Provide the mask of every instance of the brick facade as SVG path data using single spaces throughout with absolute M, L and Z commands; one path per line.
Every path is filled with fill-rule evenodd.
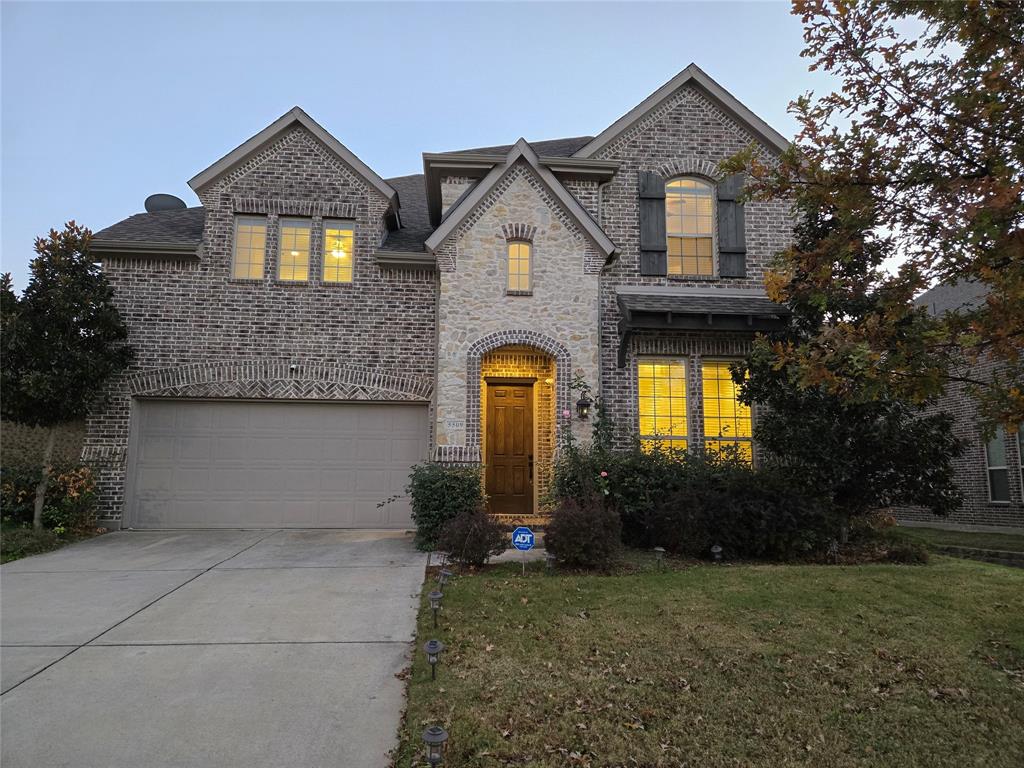
M 387 199 L 305 129 L 297 126 L 198 193 L 207 214 L 199 260 L 105 259 L 102 266 L 112 286 L 137 356 L 130 369 L 111 386 L 107 405 L 89 416 L 84 457 L 99 467 L 102 518 L 116 521 L 121 515 L 132 396 L 247 398 L 364 399 L 430 401 L 435 374 L 436 290 L 434 273 L 425 270 L 381 268 L 371 255 L 384 236 Z M 278 218 L 282 215 L 308 217 L 312 224 L 310 281 L 289 283 L 276 279 Z M 235 214 L 264 214 L 269 222 L 263 279 L 241 281 L 230 276 Z M 355 225 L 354 281 L 349 285 L 321 281 L 323 217 L 351 218 Z
M 663 333 L 660 341 L 644 336 L 633 339 L 626 368 L 617 367 L 619 309 L 615 293 L 617 286 L 688 286 L 708 289 L 727 288 L 763 292 L 763 278 L 775 253 L 788 246 L 793 225 L 788 205 L 780 202 L 748 201 L 745 206 L 746 278 L 696 278 L 640 276 L 638 201 L 638 171 L 654 171 L 666 179 L 687 174 L 714 182 L 720 180 L 716 164 L 755 142 L 756 138 L 694 86 L 685 86 L 599 152 L 598 157 L 622 162 L 613 180 L 595 194 L 583 194 L 587 206 L 599 206 L 599 224 L 620 249 L 619 259 L 601 275 L 601 393 L 607 412 L 615 425 L 615 442 L 625 447 L 638 431 L 635 360 L 638 353 L 682 356 L 688 360 L 691 382 L 689 404 L 691 435 L 699 434 L 701 403 L 699 382 L 695 379 L 702 356 L 742 357 L 753 335 L 711 333 L 697 334 Z

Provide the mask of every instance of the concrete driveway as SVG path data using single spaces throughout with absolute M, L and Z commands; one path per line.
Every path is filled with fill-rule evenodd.
M 395 739 L 404 702 L 403 683 L 395 676 L 408 664 L 425 561 L 404 533 L 361 531 L 235 531 L 117 532 L 55 552 L 4 565 L 0 571 L 0 651 L 0 762 L 6 768 L 25 766 L 126 768 L 176 766 L 295 766 L 384 766 Z

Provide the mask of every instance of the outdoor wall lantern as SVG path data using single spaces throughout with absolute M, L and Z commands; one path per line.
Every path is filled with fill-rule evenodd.
M 722 555 L 723 549 L 720 544 L 715 543 L 711 548 L 711 552 L 716 563 L 722 561 Z
M 587 420 L 593 402 L 590 397 L 585 394 L 576 402 L 576 407 L 578 415 L 581 420 Z
M 448 581 L 453 574 L 450 570 L 442 568 L 438 573 L 438 582 L 440 587 L 443 588 L 448 582 Z
M 655 554 L 656 565 L 660 571 L 664 566 L 665 548 L 661 547 L 655 547 L 653 550 Z
M 427 728 L 423 733 L 422 737 L 423 741 L 426 746 L 426 759 L 432 768 L 442 765 L 445 746 L 448 739 L 448 733 L 440 726 L 434 725 Z
M 429 593 L 428 598 L 433 615 L 433 623 L 435 629 L 438 626 L 437 617 L 443 595 L 442 591 L 434 590 Z
M 427 660 L 431 667 L 431 679 L 436 681 L 436 666 L 439 660 L 439 656 L 445 649 L 444 643 L 436 639 L 430 639 L 424 644 L 423 649 L 426 655 Z

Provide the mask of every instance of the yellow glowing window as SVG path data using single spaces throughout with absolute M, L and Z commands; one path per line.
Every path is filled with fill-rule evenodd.
M 508 271 L 507 290 L 511 293 L 528 293 L 532 291 L 531 272 L 531 244 L 524 242 L 509 242 L 508 247 Z
M 309 220 L 282 219 L 280 223 L 278 278 L 284 281 L 306 281 L 309 277 L 310 244 L 311 226 Z
M 349 222 L 327 221 L 324 225 L 323 274 L 323 282 L 348 283 L 353 282 L 353 257 L 354 235 L 353 225 Z
M 264 275 L 264 265 L 267 227 L 265 219 L 252 217 L 238 217 L 235 221 L 235 231 L 232 276 L 236 278 L 245 279 L 262 279 Z
M 734 453 L 748 462 L 752 462 L 752 420 L 750 407 L 737 400 L 738 387 L 733 380 L 729 361 L 704 361 L 702 369 L 704 428 L 705 445 L 709 450 L 722 453 Z
M 685 450 L 687 446 L 686 367 L 683 361 L 664 358 L 640 359 L 638 366 L 638 396 L 639 430 L 642 445 L 647 449 L 658 447 L 665 449 Z
M 666 230 L 668 238 L 668 274 L 710 276 L 714 274 L 714 260 L 713 256 L 714 192 L 712 185 L 696 179 L 676 179 L 666 183 Z

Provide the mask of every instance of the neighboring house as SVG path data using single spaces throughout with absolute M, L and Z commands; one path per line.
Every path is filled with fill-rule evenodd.
M 999 427 L 991 434 L 987 434 L 975 400 L 965 383 L 952 382 L 934 407 L 953 416 L 953 432 L 964 444 L 963 454 L 954 462 L 955 480 L 964 497 L 963 508 L 944 519 L 936 517 L 927 509 L 901 508 L 895 511 L 901 521 L 934 523 L 939 522 L 960 525 L 1005 526 L 1024 529 L 1024 439 L 1019 428 L 1015 433 Z M 982 284 L 960 281 L 954 284 L 936 286 L 920 296 L 915 303 L 927 307 L 929 312 L 936 315 L 974 309 L 984 303 L 986 290 Z M 997 369 L 998 363 L 983 359 L 969 368 L 969 377 L 981 381 L 989 381 Z
M 137 353 L 133 367 L 110 388 L 109 405 L 89 417 L 85 458 L 100 466 L 104 518 L 134 527 L 408 527 L 408 501 L 380 502 L 403 492 L 410 465 L 423 460 L 484 465 L 491 513 L 526 521 L 536 515 L 550 483 L 555 452 L 567 429 L 586 440 L 591 424 L 578 415 L 572 382 L 580 376 L 602 397 L 622 447 L 637 436 L 690 447 L 733 442 L 750 454 L 751 412 L 737 402 L 727 366 L 746 351 L 754 333 L 786 323 L 785 310 L 765 297 L 761 280 L 772 256 L 790 240 L 791 222 L 784 202 L 738 201 L 742 178 L 721 176 L 717 163 L 753 143 L 769 159 L 785 149 L 785 140 L 693 64 L 599 135 L 422 155 L 424 173 L 384 180 L 297 107 L 189 181 L 203 206 L 138 214 L 95 234 L 92 247 L 113 286 Z

